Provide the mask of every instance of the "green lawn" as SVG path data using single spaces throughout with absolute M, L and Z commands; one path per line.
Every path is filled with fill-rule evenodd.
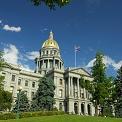
M 17 120 L 0 120 L 0 122 L 122 122 L 122 119 L 111 118 L 97 117 L 88 117 L 84 116 L 70 115 L 56 115 L 54 116 L 44 116 L 40 117 L 26 118 L 21 119 Z

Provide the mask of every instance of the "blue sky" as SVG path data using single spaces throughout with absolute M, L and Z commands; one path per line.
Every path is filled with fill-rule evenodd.
M 62 56 L 66 67 L 70 66 L 74 66 L 74 45 L 80 46 L 80 52 L 77 53 L 77 66 L 87 67 L 91 66 L 97 51 L 100 50 L 105 54 L 105 61 L 108 68 L 108 74 L 113 75 L 118 68 L 122 65 L 122 16 L 122 0 L 73 0 L 70 4 L 66 6 L 61 8 L 57 8 L 56 11 L 50 11 L 47 7 L 43 6 L 37 7 L 33 6 L 29 0 L 18 0 L 20 1 L 14 0 L 9 1 L 7 0 L 1 0 L 0 5 L 0 50 L 4 50 L 5 54 L 5 59 L 9 62 L 23 65 L 23 67 L 34 69 L 34 63 L 33 59 L 36 54 L 37 56 L 37 51 L 40 49 L 42 44 L 48 37 L 50 30 L 54 31 L 54 37 L 57 41 L 60 47 Z

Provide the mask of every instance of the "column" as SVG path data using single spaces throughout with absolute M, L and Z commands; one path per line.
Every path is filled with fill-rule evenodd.
M 81 104 L 82 103 L 78 102 L 78 114 L 81 115 Z
M 48 61 L 47 63 L 47 67 L 49 70 L 49 59 L 46 61 Z
M 58 59 L 58 69 L 60 69 L 60 61 Z
M 42 68 L 44 68 L 44 59 L 42 62 Z
M 79 89 L 79 78 L 77 78 L 77 90 L 78 97 L 79 99 L 80 95 L 79 92 L 80 94 Z
M 70 75 L 68 78 L 68 95 L 70 98 Z
M 53 56 L 53 68 L 55 68 L 55 58 Z
M 37 74 L 38 72 L 38 58 L 36 61 L 36 67 L 37 65 L 36 69 Z
M 85 100 L 86 98 L 86 92 L 85 88 L 83 88 L 84 98 Z
M 84 106 L 84 114 L 87 115 L 88 115 L 87 103 L 85 101 Z
M 38 61 L 39 67 L 40 70 L 40 61 Z
M 73 91 L 74 93 L 73 86 L 73 77 L 71 77 L 71 95 L 73 98 Z

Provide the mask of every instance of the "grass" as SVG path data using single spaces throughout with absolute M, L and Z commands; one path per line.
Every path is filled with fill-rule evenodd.
M 116 118 L 112 118 L 98 117 L 91 117 L 85 116 L 71 115 L 55 115 L 53 116 L 46 116 L 36 117 L 26 118 L 15 120 L 0 120 L 0 122 L 122 122 L 122 119 Z

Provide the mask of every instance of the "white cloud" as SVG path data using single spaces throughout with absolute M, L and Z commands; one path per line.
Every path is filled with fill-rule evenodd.
M 2 20 L 0 20 L 0 24 L 2 24 Z
M 21 31 L 21 27 L 13 27 L 15 26 L 4 25 L 3 28 L 3 30 L 15 32 L 20 32 Z
M 22 70 L 24 70 L 28 71 L 33 72 L 33 68 L 32 70 L 29 66 L 30 65 L 22 64 L 20 66 Z
M 91 62 L 90 60 L 86 67 L 87 68 L 91 68 L 92 67 L 94 62 L 96 59 L 92 59 Z
M 31 60 L 33 60 L 37 57 L 39 57 L 39 52 L 37 51 L 31 51 L 33 52 L 28 52 L 26 53 L 26 57 Z
M 3 57 L 6 62 L 14 64 L 18 64 L 19 52 L 17 48 L 16 49 L 15 45 L 10 44 L 9 46 L 8 44 L 6 48 L 4 48 L 4 53 Z
M 42 31 L 40 32 L 48 31 L 48 28 L 44 28 L 40 30 Z
M 22 70 L 30 71 L 34 71 L 29 67 L 30 66 L 24 63 L 22 63 L 22 59 L 24 59 L 24 58 L 23 54 L 20 53 L 16 46 L 12 44 L 10 44 L 6 45 L 6 46 L 3 50 L 4 54 L 3 57 L 6 62 L 9 63 L 17 65 L 19 65 Z M 4 45 L 5 47 L 5 44 Z
M 113 70 L 118 70 L 122 65 L 122 60 L 118 62 L 117 62 L 108 56 L 104 56 L 103 61 L 106 66 L 107 67 L 111 66 L 115 69 Z M 90 61 L 89 62 L 85 67 L 87 69 L 92 67 L 94 62 L 96 59 L 95 58 Z
M 120 68 L 122 64 L 122 61 L 117 62 L 108 56 L 104 56 L 104 62 L 106 65 L 107 66 L 114 66 L 112 67 L 116 70 Z

